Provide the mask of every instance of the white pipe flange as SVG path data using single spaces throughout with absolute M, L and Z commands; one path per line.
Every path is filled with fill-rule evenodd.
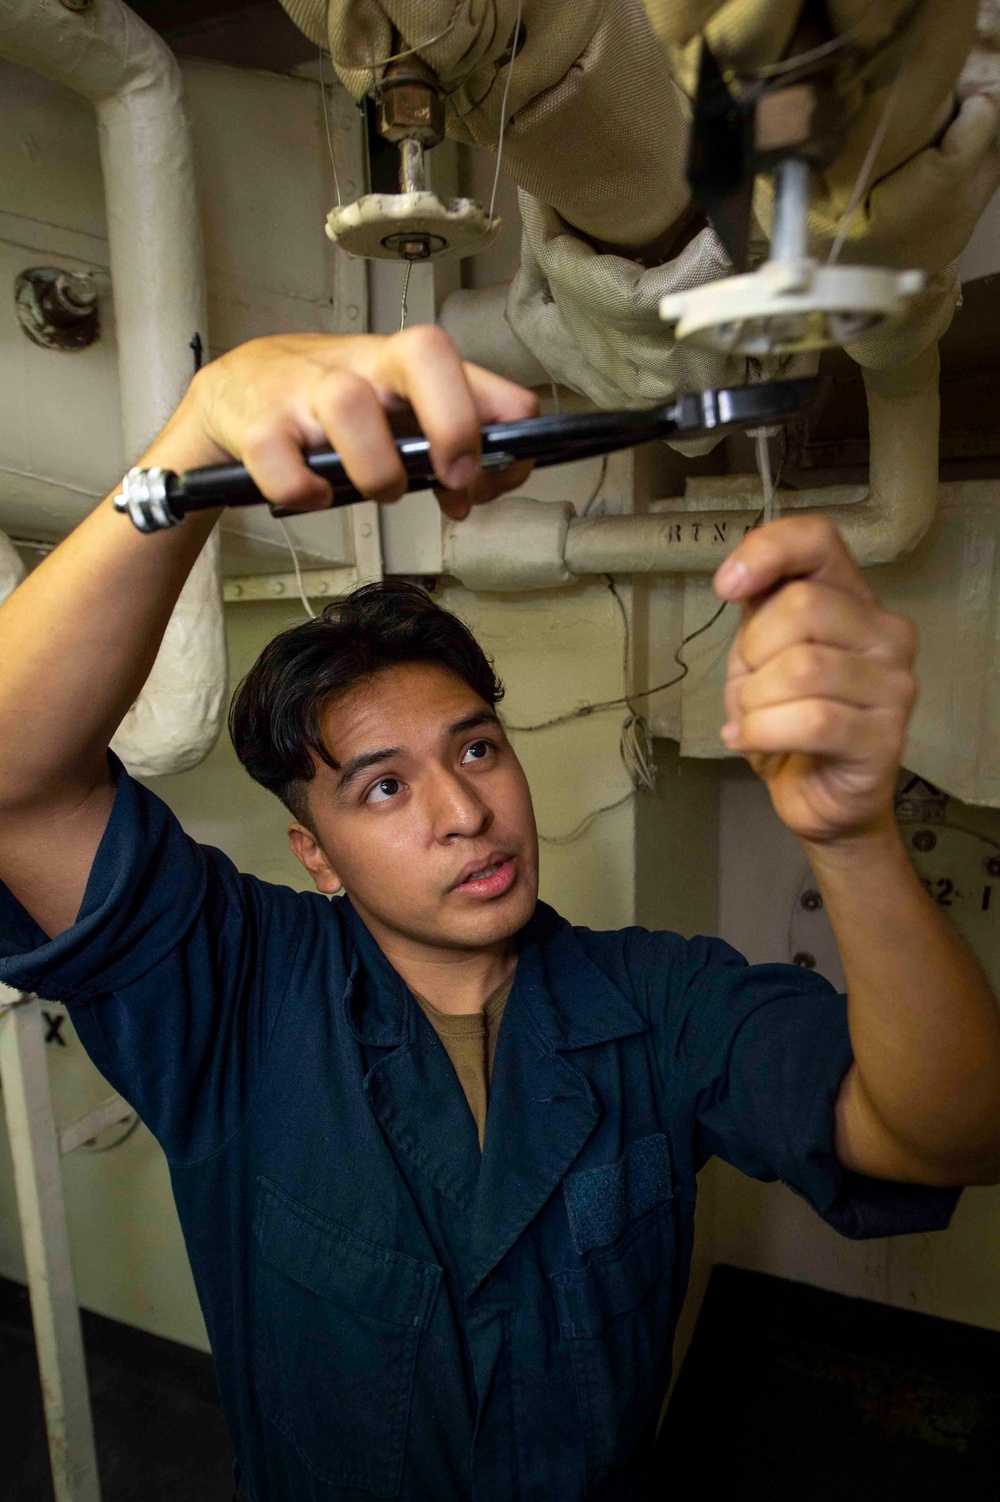
M 489 218 L 481 204 L 469 198 L 442 199 L 430 190 L 395 194 L 369 194 L 351 203 L 335 207 L 326 218 L 326 234 L 340 248 L 352 256 L 369 259 L 402 260 L 428 260 L 450 255 L 461 257 L 483 249 L 495 238 L 501 224 L 500 217 Z
M 808 256 L 793 260 L 771 260 L 754 272 L 667 295 L 660 302 L 660 317 L 673 327 L 678 343 L 687 340 L 721 353 L 758 357 L 795 354 L 852 342 L 882 324 L 904 318 L 912 301 L 926 287 L 926 274 L 919 270 L 897 271 L 880 267 L 823 265 Z

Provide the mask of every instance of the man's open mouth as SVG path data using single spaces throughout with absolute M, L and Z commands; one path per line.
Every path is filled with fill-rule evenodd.
M 484 864 L 465 873 L 456 884 L 453 890 L 481 897 L 491 897 L 501 895 L 511 887 L 516 877 L 516 865 L 513 857 L 505 854 L 495 856 Z

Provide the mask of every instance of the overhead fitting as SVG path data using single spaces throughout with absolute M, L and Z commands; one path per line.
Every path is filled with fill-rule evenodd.
M 923 270 L 837 264 L 844 236 L 838 235 L 825 263 L 810 255 L 808 232 L 813 175 L 837 159 L 854 116 L 846 97 L 847 82 L 856 90 L 859 75 L 901 67 L 899 56 L 864 58 L 853 46 L 831 52 L 832 43 L 803 54 L 806 61 L 796 68 L 794 59 L 771 76 L 726 77 L 706 37 L 702 45 L 688 168 L 689 183 L 739 274 L 662 297 L 659 312 L 679 342 L 688 341 L 717 352 L 761 358 L 791 355 L 854 342 L 889 322 L 903 321 L 928 281 Z M 756 178 L 766 173 L 774 180 L 774 212 L 770 256 L 756 271 L 746 271 Z M 898 71 L 844 220 L 846 224 L 863 196 L 899 91 Z
M 426 185 L 426 154 L 445 138 L 445 114 L 442 87 L 433 71 L 411 50 L 388 64 L 374 91 L 378 133 L 399 149 L 399 194 L 372 193 L 346 205 L 337 205 L 326 218 L 326 234 L 342 249 L 356 257 L 420 262 L 446 255 L 464 256 L 485 248 L 500 228 L 499 217 L 491 218 L 478 201 L 468 198 L 442 198 Z M 394 49 L 403 45 L 395 32 Z

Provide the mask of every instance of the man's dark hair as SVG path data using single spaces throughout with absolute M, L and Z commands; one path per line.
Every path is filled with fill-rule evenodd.
M 316 772 L 311 753 L 332 767 L 337 767 L 322 739 L 321 716 L 330 699 L 388 668 L 408 663 L 426 662 L 439 664 L 459 677 L 492 708 L 503 696 L 503 687 L 489 659 L 464 622 L 435 603 L 420 587 L 400 581 L 362 585 L 342 600 L 327 605 L 318 617 L 284 631 L 268 644 L 235 693 L 229 715 L 229 731 L 239 759 L 252 778 L 280 798 L 298 820 L 307 824 L 306 786 Z

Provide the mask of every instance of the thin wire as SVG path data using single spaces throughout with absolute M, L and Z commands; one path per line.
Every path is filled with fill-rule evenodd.
M 636 795 L 637 789 L 633 787 L 617 800 L 592 811 L 568 834 L 560 836 L 550 836 L 539 833 L 539 840 L 543 843 L 553 846 L 563 846 L 573 843 L 585 833 L 598 817 L 606 813 L 621 807 L 632 800 Z
M 312 608 L 305 587 L 297 550 L 286 521 L 282 516 L 276 518 L 283 533 L 292 558 L 299 596 L 306 614 L 312 619 L 316 619 L 316 613 Z
M 595 713 L 621 707 L 634 708 L 634 701 L 645 699 L 666 691 L 683 681 L 691 671 L 682 655 L 684 649 L 711 629 L 729 606 L 729 602 L 723 601 L 707 621 L 684 637 L 673 654 L 673 659 L 681 670 L 678 674 L 648 689 L 637 691 L 626 697 L 586 704 L 573 710 L 532 725 L 517 725 L 504 722 L 506 730 L 518 733 L 532 733 L 549 729 L 587 717 Z M 763 522 L 764 512 L 762 507 L 758 512 L 749 530 L 755 530 Z M 775 491 L 779 486 L 784 466 L 784 456 L 773 481 Z
M 373 61 L 363 62 L 349 61 L 334 59 L 331 51 L 331 60 L 335 67 L 350 71 L 368 69 L 372 72 L 376 69 L 411 56 L 423 49 L 433 45 L 448 35 L 457 22 L 464 0 L 456 0 L 451 16 L 444 28 L 437 33 L 401 51 Z M 330 9 L 327 5 L 327 15 Z
M 603 456 L 598 479 L 582 511 L 578 514 L 583 517 L 589 516 L 592 507 L 596 502 L 603 491 L 607 476 L 610 455 Z
M 754 70 L 753 77 L 765 79 L 779 77 L 822 60 L 850 46 L 854 39 L 868 28 L 881 12 L 885 11 L 894 0 L 871 0 L 870 13 L 836 37 L 807 51 L 771 64 L 765 64 Z M 894 43 L 914 20 L 920 8 L 921 0 L 914 0 L 897 20 L 890 33 L 875 49 L 871 56 L 876 56 Z
M 540 842 L 554 846 L 564 846 L 575 842 L 587 831 L 598 817 L 625 805 L 642 789 L 650 792 L 655 791 L 656 767 L 652 757 L 647 724 L 626 696 L 624 701 L 631 712 L 622 725 L 619 743 L 620 756 L 631 785 L 628 791 L 617 799 L 592 811 L 564 836 L 539 835 Z M 627 687 L 631 661 L 631 627 L 626 609 L 611 575 L 605 575 L 605 582 L 614 600 L 622 621 L 623 629 L 623 679 Z
M 756 434 L 756 456 L 759 473 L 761 478 L 764 502 L 762 513 L 764 526 L 774 519 L 775 505 L 775 486 L 772 474 L 767 430 L 761 427 Z
M 510 88 L 520 48 L 523 7 L 523 0 L 518 0 L 517 14 L 513 33 L 511 62 L 508 68 L 501 104 L 501 120 L 495 171 L 488 214 L 488 222 L 493 220 L 500 176 L 507 125 L 507 107 Z
M 764 78 L 777 77 L 819 61 L 848 47 L 855 37 L 866 30 L 872 22 L 874 16 L 870 13 L 836 37 L 807 51 L 771 64 L 762 65 L 754 71 L 754 76 Z M 875 4 L 871 7 L 876 18 L 879 11 L 885 11 L 890 0 L 875 0 Z
M 555 380 L 550 380 L 550 386 L 554 410 L 557 415 L 561 413 L 561 407 L 557 384 Z
M 337 204 L 338 208 L 342 206 L 342 197 L 329 117 L 329 103 L 325 79 L 324 60 L 324 49 L 319 47 L 319 66 L 323 116 L 326 136 L 335 185 Z
M 408 292 L 411 273 L 413 264 L 412 260 L 407 260 L 405 273 L 403 283 L 400 314 L 399 331 L 401 333 L 405 327 L 408 313 Z
M 920 27 L 914 33 L 889 92 L 877 127 L 861 167 L 847 206 L 838 226 L 827 260 L 827 265 L 832 266 L 836 264 L 845 245 L 853 216 L 868 191 L 872 175 L 902 91 L 906 76 L 906 70 L 920 40 Z

